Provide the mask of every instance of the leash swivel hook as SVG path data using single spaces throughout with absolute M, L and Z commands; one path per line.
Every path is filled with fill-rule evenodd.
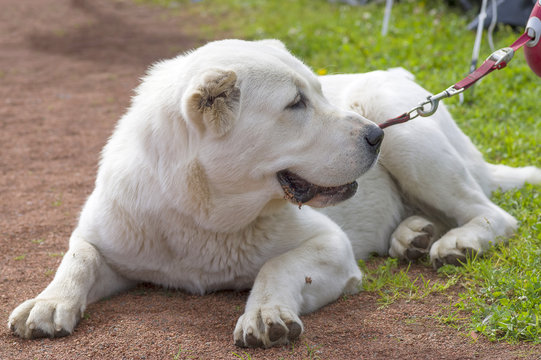
M 442 99 L 450 97 L 460 93 L 464 91 L 464 88 L 456 89 L 453 85 L 447 89 L 435 95 L 428 96 L 426 101 L 420 103 L 416 109 L 419 116 L 426 117 L 433 115 L 436 111 L 439 105 L 439 103 Z M 425 111 L 425 106 L 430 104 L 430 108 Z
M 423 102 L 419 103 L 419 105 L 413 108 L 409 111 L 395 118 L 390 119 L 378 125 L 382 129 L 386 128 L 390 126 L 406 122 L 414 119 L 419 116 L 426 117 L 431 115 L 435 113 L 438 107 L 440 100 L 461 93 L 466 89 L 462 87 L 458 89 L 453 85 L 444 91 L 438 94 L 430 96 Z M 430 104 L 430 108 L 427 110 L 424 109 L 427 104 Z

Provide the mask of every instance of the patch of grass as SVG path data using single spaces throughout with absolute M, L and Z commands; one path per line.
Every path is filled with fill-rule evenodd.
M 452 327 L 458 330 L 462 330 L 464 324 L 468 318 L 463 316 L 463 312 L 458 310 L 450 311 L 452 310 L 445 309 L 443 314 L 439 315 L 432 316 L 441 323 Z
M 306 342 L 307 358 L 307 359 L 314 360 L 319 360 L 320 358 L 321 357 L 317 354 L 321 351 L 319 349 L 323 346 L 319 345 L 311 345 L 307 343 Z
M 491 339 L 504 339 L 511 342 L 525 340 L 541 344 L 541 240 L 538 234 L 541 229 L 539 213 L 532 213 L 527 209 L 541 207 L 541 197 L 531 184 L 521 189 L 505 193 L 499 192 L 494 195 L 495 200 L 506 205 L 512 214 L 521 220 L 522 224 L 517 235 L 511 239 L 508 245 L 502 244 L 494 248 L 489 256 L 474 262 L 468 262 L 462 270 L 466 291 L 462 293 L 456 307 L 472 314 L 471 329 L 487 336 Z
M 59 252 L 61 253 L 49 253 L 48 256 L 51 257 L 63 257 L 65 253 L 63 252 Z
M 389 32 L 385 38 L 380 35 L 384 6 L 381 2 L 371 2 L 365 6 L 353 7 L 340 3 L 331 3 L 326 0 L 208 0 L 197 2 L 186 0 L 145 0 L 164 6 L 179 8 L 186 14 L 213 19 L 198 29 L 199 36 L 216 39 L 222 36 L 250 39 L 280 38 L 291 51 L 320 74 L 359 72 L 401 66 L 412 72 L 419 83 L 433 93 L 440 92 L 464 77 L 469 67 L 475 33 L 466 29 L 466 24 L 474 18 L 440 2 L 421 0 L 405 0 L 394 4 Z M 507 245 L 499 246 L 484 258 L 469 262 L 462 268 L 446 267 L 439 272 L 464 285 L 464 290 L 457 305 L 456 315 L 448 315 L 448 323 L 455 323 L 467 316 L 470 329 L 494 339 L 540 342 L 541 296 L 541 231 L 539 186 L 527 186 L 520 190 L 494 194 L 493 201 L 520 220 L 518 234 Z M 538 117 L 541 94 L 541 80 L 534 75 L 526 64 L 523 54 L 520 50 L 505 69 L 492 73 L 465 93 L 466 102 L 460 105 L 457 98 L 446 99 L 446 104 L 457 122 L 489 161 L 514 166 L 541 165 L 539 146 L 541 139 L 541 122 Z M 414 300 L 434 291 L 444 291 L 447 285 L 446 279 L 434 284 L 421 277 L 411 279 L 406 269 L 389 259 L 378 269 L 367 274 L 365 285 L 369 290 L 381 293 L 383 305 L 401 298 Z M 495 35 L 495 47 L 500 48 L 510 45 L 519 35 L 503 25 Z M 482 60 L 492 52 L 484 40 L 480 51 Z M 397 115 L 409 109 L 396 109 Z
M 193 359 L 197 357 L 190 355 L 186 355 L 186 353 L 190 353 L 193 351 L 189 350 L 184 350 L 182 349 L 182 345 L 180 345 L 178 351 L 173 357 L 174 360 L 183 359 Z
M 242 354 L 234 353 L 232 354 L 236 357 L 243 360 L 251 360 L 252 358 L 250 354 L 249 354 L 245 351 L 244 350 Z
M 14 257 L 14 260 L 19 261 L 24 260 L 26 258 L 26 254 L 24 254 Z
M 398 259 L 386 258 L 384 263 L 372 271 L 368 270 L 365 263 L 361 261 L 359 263 L 365 274 L 363 281 L 363 288 L 368 291 L 377 292 L 380 296 L 381 307 L 387 306 L 399 299 L 403 299 L 407 301 L 418 300 L 425 298 L 431 294 L 443 292 L 458 282 L 460 276 L 455 275 L 433 281 L 427 279 L 421 274 L 414 278 L 409 275 L 409 265 L 405 268 L 400 266 Z
M 55 201 L 52 202 L 52 206 L 57 207 L 58 207 L 62 206 L 63 202 L 62 201 L 63 195 L 61 194 L 59 194 L 55 200 Z

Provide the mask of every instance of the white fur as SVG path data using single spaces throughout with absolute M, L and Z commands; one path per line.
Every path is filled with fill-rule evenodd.
M 387 129 L 378 164 L 364 138 L 376 126 L 365 118 L 381 122 L 413 106 L 427 95 L 405 70 L 317 78 L 278 41 L 249 42 L 229 40 L 209 44 L 193 52 L 155 65 L 141 84 L 131 106 L 104 149 L 94 190 L 84 207 L 78 225 L 71 236 L 69 248 L 51 284 L 34 299 L 25 301 L 11 313 L 8 325 L 20 337 L 61 336 L 71 333 L 88 304 L 144 281 L 203 294 L 214 290 L 252 288 L 245 310 L 234 331 L 234 342 L 241 346 L 268 346 L 284 343 L 299 336 L 303 329 L 298 315 L 316 310 L 345 293 L 354 293 L 360 290 L 361 274 L 354 258 L 365 258 L 373 252 L 409 259 L 428 252 L 435 265 L 462 260 L 468 251 L 483 252 L 490 244 L 512 235 L 516 221 L 486 197 L 494 188 L 520 186 L 526 181 L 539 182 L 541 171 L 533 167 L 518 169 L 486 164 L 468 138 L 458 129 L 444 106 L 431 118 L 417 120 Z M 306 206 L 300 208 L 287 202 L 275 173 L 287 168 L 312 183 L 326 187 L 346 184 L 360 177 L 357 196 L 325 211 L 331 218 Z M 301 91 L 307 106 L 296 109 L 287 108 Z

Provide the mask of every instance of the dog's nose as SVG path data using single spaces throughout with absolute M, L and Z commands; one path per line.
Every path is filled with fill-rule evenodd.
M 365 138 L 366 142 L 377 151 L 379 148 L 382 142 L 384 135 L 384 133 L 382 129 L 381 129 L 377 126 L 371 126 L 367 133 L 366 132 Z

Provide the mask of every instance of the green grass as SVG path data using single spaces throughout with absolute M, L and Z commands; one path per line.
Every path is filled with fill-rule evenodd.
M 467 263 L 461 271 L 467 284 L 466 291 L 460 295 L 460 300 L 456 305 L 457 309 L 462 309 L 472 314 L 472 328 L 494 340 L 503 339 L 513 342 L 524 340 L 541 343 L 541 251 L 539 211 L 541 207 L 541 197 L 533 186 L 529 185 L 522 189 L 505 193 L 494 194 L 495 201 L 506 204 L 507 208 L 523 222 L 517 236 L 510 241 L 509 245 L 499 245 L 492 252 L 490 257 Z M 537 211 L 532 213 L 531 208 Z
M 252 359 L 251 355 L 244 351 L 243 354 L 233 353 L 233 357 L 234 356 L 240 359 L 245 360 L 250 360 Z
M 384 263 L 380 265 L 374 270 L 369 270 L 363 261 L 359 261 L 360 266 L 365 274 L 363 281 L 363 290 L 377 292 L 380 296 L 380 301 L 381 307 L 387 306 L 399 299 L 403 299 L 407 301 L 418 300 L 424 299 L 431 294 L 444 292 L 459 281 L 460 276 L 455 274 L 443 277 L 434 281 L 426 278 L 421 274 L 415 277 L 409 275 L 409 266 L 401 267 L 397 259 L 390 258 L 386 258 Z
M 414 73 L 418 82 L 434 93 L 439 92 L 463 78 L 468 69 L 475 33 L 466 30 L 466 25 L 473 17 L 439 2 L 412 0 L 395 3 L 388 36 L 382 37 L 380 33 L 384 7 L 382 3 L 358 7 L 330 3 L 325 0 L 205 0 L 195 3 L 188 0 L 179 0 L 178 11 L 204 19 L 193 34 L 205 39 L 217 39 L 225 36 L 248 39 L 277 38 L 282 40 L 291 51 L 319 73 L 362 72 L 401 66 Z M 390 260 L 367 274 L 367 287 L 382 294 L 382 305 L 400 297 L 411 300 L 444 290 L 457 280 L 464 288 L 454 311 L 443 317 L 441 322 L 455 324 L 466 315 L 468 320 L 465 327 L 495 340 L 540 342 L 541 296 L 541 234 L 539 186 L 528 186 L 521 190 L 495 194 L 493 200 L 517 218 L 521 224 L 518 234 L 506 245 L 495 248 L 487 257 L 470 262 L 460 269 L 443 268 L 441 282 L 431 283 L 420 277 L 412 279 L 407 270 Z M 470 89 L 465 93 L 466 103 L 461 105 L 455 97 L 446 102 L 456 121 L 482 152 L 488 161 L 515 166 L 533 165 L 541 166 L 539 143 L 541 139 L 541 121 L 538 116 L 541 99 L 541 80 L 530 71 L 520 50 L 507 68 L 493 73 L 476 85 L 474 95 Z M 496 48 L 507 46 L 519 35 L 504 27 L 495 34 Z M 485 37 L 480 58 L 484 59 L 491 53 Z M 176 1 L 170 0 L 146 0 L 166 6 Z M 409 109 L 396 109 L 397 115 Z
M 63 257 L 65 253 L 64 252 L 60 252 L 58 253 L 49 253 L 48 255 L 51 257 Z
M 173 356 L 173 360 L 180 360 L 180 359 L 184 360 L 189 359 L 193 359 L 197 358 L 197 357 L 193 355 L 189 355 L 187 354 L 193 352 L 190 350 L 184 350 L 182 349 L 182 345 L 180 345 L 177 353 Z

